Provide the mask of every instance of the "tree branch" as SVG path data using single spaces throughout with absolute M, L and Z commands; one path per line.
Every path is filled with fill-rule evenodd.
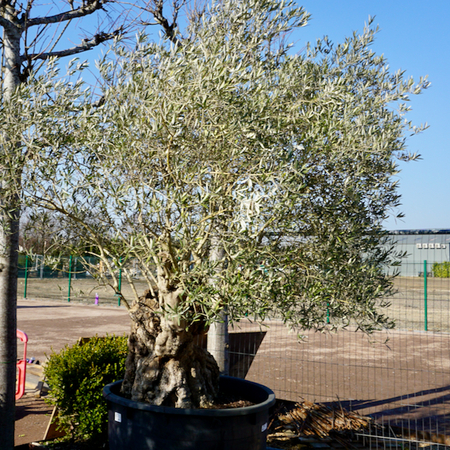
M 51 16 L 45 17 L 40 17 L 29 19 L 21 18 L 25 22 L 26 20 L 26 27 L 36 26 L 49 24 L 58 23 L 71 20 L 78 18 L 84 17 L 93 13 L 98 10 L 103 9 L 103 5 L 111 0 L 86 0 L 81 7 L 75 9 Z
M 110 40 L 118 36 L 122 33 L 122 26 L 120 28 L 110 33 L 106 33 L 102 32 L 97 34 L 90 39 L 84 39 L 80 45 L 67 49 L 59 51 L 54 51 L 43 53 L 30 54 L 21 57 L 22 61 L 23 62 L 27 60 L 46 60 L 52 57 L 62 57 L 69 56 L 87 51 L 91 49 L 108 40 Z
M 186 0 L 174 0 L 172 5 L 173 11 L 172 24 L 169 23 L 163 12 L 164 0 L 154 0 L 154 7 L 148 6 L 144 9 L 152 14 L 156 22 L 157 23 L 150 23 L 142 22 L 142 25 L 160 25 L 163 29 L 170 41 L 179 44 L 179 40 L 175 34 L 175 30 L 177 26 L 177 22 L 178 16 L 179 11 L 185 3 Z

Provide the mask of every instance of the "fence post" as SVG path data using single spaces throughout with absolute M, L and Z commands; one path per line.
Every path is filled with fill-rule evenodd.
M 39 259 L 40 263 L 40 279 L 43 279 L 44 277 L 44 256 L 42 255 L 41 254 Z
M 68 302 L 70 302 L 71 283 L 71 277 L 72 259 L 72 255 L 70 255 L 69 260 L 69 265 L 68 278 L 69 276 L 68 285 Z
M 27 296 L 27 284 L 28 266 L 28 255 L 26 255 L 25 267 L 24 280 L 24 298 L 28 297 Z
M 424 260 L 424 326 L 426 332 L 428 330 L 427 305 L 427 260 Z
M 119 272 L 118 289 L 119 293 L 118 298 L 118 305 L 120 308 L 121 304 L 121 291 L 122 273 L 122 262 L 123 258 L 120 258 L 119 261 Z

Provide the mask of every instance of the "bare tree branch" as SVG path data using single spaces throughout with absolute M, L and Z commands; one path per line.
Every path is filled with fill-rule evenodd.
M 25 46 L 24 53 L 21 57 L 22 61 L 26 61 L 27 65 L 22 69 L 21 76 L 21 80 L 24 81 L 27 79 L 33 68 L 33 58 L 31 58 L 28 52 L 29 46 Z M 49 52 L 46 53 L 51 53 L 61 39 L 71 22 L 72 21 L 67 21 L 65 25 L 63 30 L 55 40 L 54 38 L 53 44 Z M 25 42 L 27 42 L 28 27 L 25 30 Z M 37 70 L 39 70 L 45 62 L 43 59 L 41 63 Z M 42 28 L 45 30 L 49 25 L 44 25 Z M 39 36 L 39 33 L 36 35 Z M 43 53 L 45 52 L 40 52 Z
M 191 3 L 186 5 L 186 9 L 187 17 L 189 22 L 198 22 L 200 18 L 204 16 L 207 6 L 207 0 L 193 0 Z
M 60 57 L 69 56 L 87 51 L 91 49 L 108 40 L 113 39 L 118 36 L 122 33 L 122 27 L 112 33 L 106 33 L 102 32 L 97 34 L 92 38 L 88 40 L 87 39 L 83 40 L 81 44 L 77 46 L 67 49 L 60 51 L 52 51 L 44 53 L 29 54 L 26 56 L 22 56 L 22 61 L 31 60 L 46 60 L 52 57 Z
M 51 43 L 51 47 L 49 51 L 47 52 L 52 52 L 60 41 L 71 23 L 71 21 L 67 21 L 63 29 L 55 39 Z M 25 50 L 24 57 L 25 55 L 28 60 L 31 60 L 28 55 L 28 47 L 25 47 Z M 44 53 L 42 50 L 40 53 Z
M 39 29 L 37 31 L 31 43 L 26 44 L 27 49 L 28 48 L 31 48 L 35 46 L 39 40 L 46 32 L 50 24 L 46 24 L 48 25 L 45 25 Z M 28 33 L 25 35 L 28 36 Z
M 144 9 L 151 13 L 155 19 L 156 23 L 152 23 L 142 22 L 142 25 L 160 25 L 163 29 L 167 37 L 173 42 L 179 44 L 179 40 L 175 34 L 175 30 L 177 27 L 177 22 L 179 10 L 181 9 L 186 2 L 186 0 L 174 0 L 172 5 L 173 9 L 172 21 L 171 25 L 168 20 L 164 14 L 163 10 L 164 0 L 153 0 L 154 7 L 148 6 Z
M 109 2 L 111 0 L 94 0 L 90 1 L 88 0 L 81 7 L 57 14 L 52 16 L 27 19 L 23 16 L 21 20 L 24 24 L 26 22 L 27 27 L 50 24 L 54 23 L 58 23 L 79 18 L 84 17 L 93 13 L 98 10 L 103 9 L 103 5 Z

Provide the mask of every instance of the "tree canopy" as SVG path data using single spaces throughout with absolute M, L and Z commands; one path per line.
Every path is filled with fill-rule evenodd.
M 184 38 L 150 42 L 141 34 L 132 50 L 119 41 L 99 64 L 103 102 L 94 106 L 81 78 L 70 85 L 56 77 L 56 69 L 51 63 L 47 72 L 30 80 L 9 104 L 1 107 L 1 128 L 15 131 L 0 134 L 1 144 L 6 150 L 12 138 L 23 143 L 23 202 L 54 211 L 61 222 L 76 227 L 86 245 L 107 264 L 122 268 L 130 283 L 134 284 L 126 262 L 136 258 L 151 290 L 159 290 L 162 312 L 180 325 L 215 322 L 224 309 L 232 322 L 250 313 L 259 319 L 278 317 L 294 328 L 326 328 L 354 323 L 364 330 L 393 325 L 378 309 L 392 289 L 392 277 L 386 270 L 396 258 L 381 226 L 389 211 L 400 204 L 396 181 L 397 159 L 415 159 L 406 152 L 406 133 L 420 131 L 404 119 L 410 94 L 419 94 L 428 82 L 405 80 L 401 72 L 391 73 L 383 56 L 376 55 L 370 48 L 377 31 L 370 22 L 361 34 L 356 33 L 337 46 L 324 39 L 295 55 L 283 36 L 293 29 L 305 25 L 309 15 L 290 1 L 267 0 L 217 1 L 191 21 Z M 7 150 L 0 156 L 14 177 L 15 160 L 9 162 Z M 73 63 L 73 74 L 83 68 Z M 108 281 L 118 290 L 118 279 Z M 20 124 L 11 125 L 20 114 Z

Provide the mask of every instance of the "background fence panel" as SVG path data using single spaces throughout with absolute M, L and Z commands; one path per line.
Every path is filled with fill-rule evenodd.
M 450 278 L 438 278 L 438 268 L 450 260 L 448 251 L 450 238 L 450 233 L 397 235 L 392 236 L 398 250 L 407 252 L 399 268 L 400 274 L 395 280 L 396 294 L 390 299 L 391 305 L 385 312 L 397 322 L 394 330 L 379 332 L 369 336 L 349 330 L 341 331 L 335 334 L 304 332 L 305 339 L 299 343 L 295 334 L 290 334 L 281 323 L 275 321 L 267 322 L 264 337 L 257 351 L 253 350 L 251 365 L 245 374 L 247 378 L 271 386 L 278 398 L 293 401 L 306 400 L 324 403 L 340 402 L 344 407 L 373 417 L 387 429 L 401 429 L 405 440 L 424 440 L 439 445 L 450 444 Z M 241 323 L 241 330 L 233 330 L 238 334 L 257 329 L 256 325 Z M 389 447 L 388 434 L 379 437 L 379 441 Z M 231 341 L 232 359 L 237 357 Z M 239 352 L 241 360 L 247 356 Z

